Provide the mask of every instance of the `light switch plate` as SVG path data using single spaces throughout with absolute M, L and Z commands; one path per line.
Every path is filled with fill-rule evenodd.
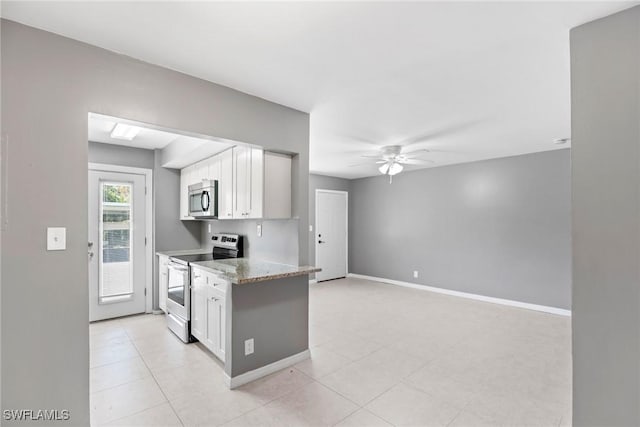
M 56 250 L 66 250 L 66 227 L 47 227 L 47 250 L 51 251 Z
M 263 225 L 259 224 L 257 226 L 257 236 L 260 237 L 262 236 L 262 226 Z

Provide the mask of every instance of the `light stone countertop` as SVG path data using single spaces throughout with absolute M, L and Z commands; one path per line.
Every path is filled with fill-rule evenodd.
M 167 256 L 192 255 L 197 254 L 202 254 L 211 253 L 211 249 L 203 248 L 198 248 L 196 249 L 181 250 L 163 251 L 158 251 L 157 250 L 156 255 Z
M 283 278 L 311 274 L 322 270 L 312 266 L 296 266 L 257 260 L 252 260 L 248 258 L 233 258 L 231 259 L 223 259 L 211 261 L 195 262 L 189 264 L 195 267 L 199 267 L 219 274 L 221 273 L 234 284 L 239 284 L 239 285 Z

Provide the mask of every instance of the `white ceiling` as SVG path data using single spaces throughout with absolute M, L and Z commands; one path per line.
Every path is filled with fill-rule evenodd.
M 218 140 L 193 137 L 155 128 L 145 124 L 141 123 L 94 113 L 90 113 L 88 120 L 88 140 L 97 142 L 151 150 L 166 148 L 162 163 L 164 167 L 179 169 L 223 151 L 235 145 L 232 141 L 224 140 Z M 140 129 L 134 139 L 130 141 L 110 137 L 111 133 L 117 122 L 135 126 Z
M 311 146 L 310 167 L 313 172 L 352 178 L 377 174 L 375 164 L 351 165 L 365 161 L 360 155 L 373 153 L 379 145 L 423 141 L 410 147 L 432 149 L 427 156 L 436 166 L 564 148 L 551 143 L 556 138 L 570 137 L 569 30 L 575 26 L 631 6 L 638 2 L 449 2 L 400 3 L 396 2 L 285 2 L 281 3 L 221 2 L 1 2 L 4 17 L 241 90 L 263 98 L 311 113 Z

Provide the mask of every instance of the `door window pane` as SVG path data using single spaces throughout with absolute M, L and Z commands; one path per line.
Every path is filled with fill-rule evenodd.
M 100 253 L 100 265 L 99 294 L 100 302 L 108 302 L 112 300 L 119 300 L 123 298 L 132 297 L 133 293 L 132 232 L 132 183 L 101 182 Z

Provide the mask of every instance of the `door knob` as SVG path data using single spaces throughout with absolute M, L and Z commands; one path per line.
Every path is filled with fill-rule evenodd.
M 325 243 L 325 241 L 319 240 L 318 243 L 320 244 Z
M 94 255 L 94 252 L 90 251 L 91 252 L 88 252 L 89 259 L 92 259 Z

